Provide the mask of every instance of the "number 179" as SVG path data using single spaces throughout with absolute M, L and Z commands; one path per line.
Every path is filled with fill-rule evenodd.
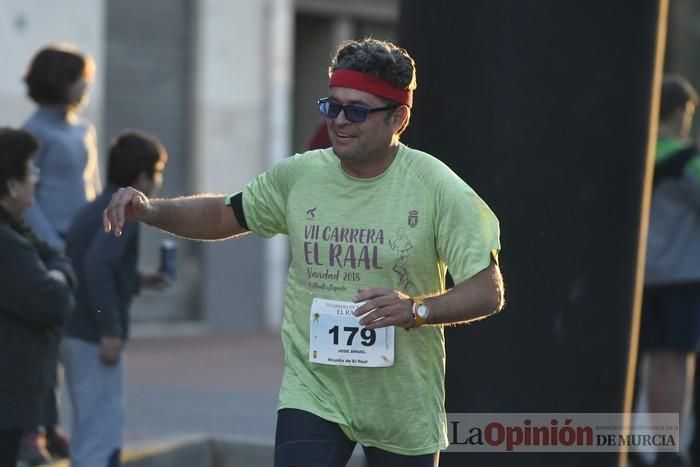
M 360 327 L 346 326 L 342 330 L 348 334 L 346 345 L 351 346 L 353 345 L 353 341 L 359 330 L 362 343 L 361 344 L 368 347 L 373 345 L 376 340 L 376 332 L 372 329 L 362 328 L 360 332 Z M 333 345 L 339 345 L 339 339 L 340 329 L 337 325 L 329 329 L 329 334 L 333 334 Z

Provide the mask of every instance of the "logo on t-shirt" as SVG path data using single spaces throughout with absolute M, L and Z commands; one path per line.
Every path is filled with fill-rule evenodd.
M 416 210 L 411 210 L 408 214 L 408 225 L 412 228 L 416 227 L 416 226 L 418 222 L 418 211 Z
M 395 237 L 389 240 L 389 245 L 391 249 L 397 253 L 397 258 L 392 268 L 393 271 L 398 274 L 402 290 L 407 291 L 411 289 L 413 284 L 409 276 L 408 267 L 408 261 L 413 245 L 404 228 L 399 228 Z
M 306 213 L 307 219 L 310 220 L 315 219 L 315 212 L 317 208 L 315 207 L 312 208 L 307 210 Z

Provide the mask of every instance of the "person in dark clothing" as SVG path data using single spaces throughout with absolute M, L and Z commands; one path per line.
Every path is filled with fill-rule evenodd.
M 80 115 L 88 102 L 89 90 L 96 71 L 95 61 L 91 57 L 70 44 L 49 44 L 42 48 L 33 56 L 23 79 L 28 97 L 36 106 L 35 110 L 21 126 L 39 140 L 40 148 L 35 158 L 35 163 L 43 175 L 36 186 L 34 201 L 24 214 L 25 219 L 39 238 L 55 248 L 65 252 L 65 236 L 75 213 L 101 191 L 96 132 L 93 124 Z M 50 461 L 67 457 L 69 450 L 69 437 L 60 426 L 58 411 L 58 390 L 48 395 L 49 399 L 45 405 L 46 409 L 39 426 L 32 428 L 25 433 L 21 447 L 20 459 L 31 465 L 41 465 Z
M 0 466 L 14 466 L 17 461 L 23 430 L 40 423 L 44 403 L 54 386 L 61 326 L 68 318 L 74 307 L 74 300 L 71 287 L 76 281 L 68 259 L 38 239 L 22 218 L 23 213 L 32 202 L 39 173 L 32 160 L 39 147 L 37 140 L 27 131 L 6 128 L 0 128 L 0 266 L 0 367 L 4 371 L 0 382 Z
M 700 349 L 700 209 L 700 154 L 690 138 L 690 131 L 699 95 L 686 79 L 676 75 L 665 75 L 662 83 L 658 133 L 656 145 L 653 184 L 646 252 L 644 290 L 639 341 L 640 359 L 638 380 L 646 391 L 650 425 L 661 425 L 658 414 L 675 413 L 679 415 L 680 431 L 684 432 L 691 406 L 696 354 Z M 688 463 L 680 452 L 656 452 L 653 467 L 689 467 Z M 639 457 L 631 456 L 633 465 L 643 465 Z
M 72 467 L 110 467 L 119 465 L 123 426 L 123 349 L 129 335 L 129 309 L 132 298 L 142 287 L 161 288 L 168 283 L 162 272 L 142 273 L 137 270 L 140 225 L 135 222 L 126 226 L 123 237 L 118 238 L 103 234 L 102 213 L 119 187 L 132 186 L 153 194 L 162 182 L 162 173 L 167 159 L 166 151 L 156 138 L 137 132 L 125 132 L 111 144 L 108 166 L 108 185 L 102 194 L 78 212 L 67 234 L 66 250 L 74 265 L 79 282 L 76 294 L 76 310 L 64 329 L 64 340 L 62 348 L 67 384 L 73 410 L 72 442 L 70 455 Z

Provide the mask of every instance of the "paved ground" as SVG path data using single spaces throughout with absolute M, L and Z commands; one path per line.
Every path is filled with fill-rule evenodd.
M 142 447 L 191 435 L 248 440 L 270 445 L 274 444 L 277 398 L 283 370 L 283 356 L 279 334 L 228 332 L 207 330 L 196 325 L 136 324 L 132 329 L 133 336 L 127 349 L 126 404 L 126 421 L 125 434 L 126 448 Z M 62 422 L 67 430 L 70 426 L 69 406 L 65 389 L 60 392 L 64 401 L 61 409 Z M 361 448 L 357 445 L 351 465 L 365 465 Z
M 221 434 L 273 440 L 277 395 L 282 375 L 283 361 L 280 339 L 278 334 L 189 331 L 175 335 L 166 327 L 145 330 L 136 326 L 135 335 L 128 346 L 127 369 L 127 394 L 126 441 L 141 443 L 181 434 Z M 64 420 L 69 427 L 69 417 L 66 413 Z

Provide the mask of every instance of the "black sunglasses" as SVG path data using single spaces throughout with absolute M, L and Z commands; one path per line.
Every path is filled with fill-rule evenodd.
M 330 118 L 337 118 L 341 111 L 343 111 L 347 120 L 354 123 L 361 123 L 365 121 L 370 113 L 396 109 L 399 105 L 393 105 L 374 108 L 368 108 L 363 106 L 352 104 L 343 105 L 339 103 L 330 100 L 330 98 L 322 98 L 317 101 L 320 113 L 325 117 Z

